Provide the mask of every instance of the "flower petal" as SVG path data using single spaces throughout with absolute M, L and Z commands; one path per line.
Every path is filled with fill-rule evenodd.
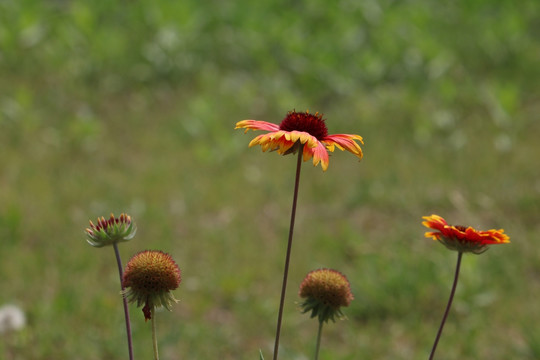
M 265 134 L 259 135 L 252 140 L 249 144 L 249 147 L 254 147 L 252 146 L 260 145 L 262 149 L 263 152 L 265 152 L 269 149 L 273 150 L 277 149 L 280 145 L 279 146 L 279 141 L 274 140 L 274 133 L 267 133 Z
M 301 144 L 305 144 L 309 147 L 312 148 L 316 147 L 320 143 L 317 139 L 317 138 L 306 132 L 298 131 L 292 130 L 294 131 L 283 131 L 285 136 L 287 140 L 293 142 L 300 141 Z
M 276 143 L 276 148 L 278 148 L 278 154 L 283 155 L 285 155 L 289 149 L 290 149 L 294 146 L 296 142 L 287 140 L 285 136 L 283 136 L 278 139 L 274 140 L 275 145 Z
M 351 134 L 335 134 L 327 136 L 321 140 L 326 146 L 328 150 L 333 152 L 335 147 L 337 147 L 341 150 L 347 150 L 361 159 L 364 155 L 360 146 L 356 141 L 358 141 L 364 145 L 362 136 Z
M 252 120 L 244 120 L 236 123 L 235 129 L 243 128 L 247 129 L 245 131 L 246 133 L 249 129 L 253 130 L 279 131 L 279 125 L 272 123 L 264 121 Z
M 323 171 L 327 170 L 329 163 L 329 158 L 328 153 L 326 147 L 322 143 L 317 141 L 318 145 L 316 147 L 312 147 L 304 146 L 303 156 L 303 160 L 306 161 L 313 157 L 313 165 L 316 166 L 320 163 Z
M 441 217 L 437 215 L 433 214 L 430 216 L 426 216 L 422 217 L 422 218 L 427 221 L 422 222 L 423 225 L 431 229 L 441 231 L 445 228 L 444 227 L 448 225 L 446 221 Z M 425 237 L 432 237 L 431 233 L 426 233 Z

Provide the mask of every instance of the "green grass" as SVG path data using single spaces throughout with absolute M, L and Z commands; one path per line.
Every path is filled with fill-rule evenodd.
M 324 327 L 321 359 L 416 359 L 428 356 L 450 290 L 456 255 L 424 237 L 421 216 L 436 213 L 454 223 L 507 230 L 512 244 L 494 247 L 482 256 L 465 256 L 455 301 L 437 352 L 440 359 L 534 359 L 540 357 L 538 322 L 540 256 L 536 244 L 539 237 L 540 191 L 536 158 L 540 150 L 539 88 L 540 6 L 536 1 L 460 1 L 452 3 L 373 1 L 310 2 L 260 1 L 109 2 L 10 0 L 0 2 L 0 304 L 16 303 L 27 312 L 28 326 L 21 332 L 1 335 L 0 359 L 119 359 L 128 357 L 113 249 L 93 249 L 83 240 L 87 220 L 111 213 L 129 212 L 140 228 L 135 239 L 120 246 L 124 264 L 137 250 L 158 249 L 171 253 L 183 271 L 183 282 L 174 295 L 181 300 L 172 313 L 157 313 L 160 350 L 163 359 L 256 359 L 260 347 L 268 359 L 272 350 L 296 159 L 246 148 L 253 135 L 232 130 L 236 121 L 248 118 L 279 122 L 290 109 L 324 112 L 330 133 L 356 133 L 365 137 L 365 157 L 360 163 L 348 153 L 333 153 L 327 173 L 304 163 L 280 355 L 285 359 L 311 358 L 315 346 L 316 322 L 298 313 L 297 288 L 307 272 L 321 266 L 336 268 L 349 276 L 356 299 L 345 311 L 348 320 Z M 152 353 L 150 328 L 139 309 L 131 308 L 136 359 L 149 359 Z

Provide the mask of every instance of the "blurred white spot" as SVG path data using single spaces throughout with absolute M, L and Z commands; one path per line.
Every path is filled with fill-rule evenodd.
M 176 47 L 179 41 L 178 36 L 177 30 L 175 28 L 171 27 L 162 27 L 158 32 L 156 36 L 156 42 L 166 49 L 172 49 Z
M 26 317 L 23 311 L 18 307 L 14 305 L 7 305 L 0 307 L 0 333 L 2 333 L 13 330 L 15 331 L 24 328 L 26 321 Z
M 495 149 L 499 151 L 500 152 L 507 152 L 511 150 L 513 145 L 512 142 L 511 138 L 506 134 L 501 134 L 494 139 L 494 143 Z
M 442 129 L 447 129 L 453 127 L 455 123 L 455 119 L 454 115 L 450 112 L 448 111 L 443 110 L 435 112 L 433 119 L 434 124 L 439 128 Z
M 22 46 L 27 48 L 32 47 L 40 43 L 45 36 L 45 27 L 40 24 L 35 24 L 24 29 L 20 34 L 20 42 Z

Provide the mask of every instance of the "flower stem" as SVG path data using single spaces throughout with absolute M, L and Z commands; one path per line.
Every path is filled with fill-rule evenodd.
M 319 321 L 318 333 L 317 338 L 316 348 L 314 360 L 318 360 L 319 356 L 319 352 L 321 340 L 322 331 L 323 323 L 324 323 L 323 321 Z
M 282 286 L 279 311 L 278 316 L 274 349 L 273 360 L 277 360 L 278 356 L 279 344 L 282 320 L 283 312 L 286 290 L 290 259 L 292 244 L 294 227 L 296 210 L 298 194 L 300 175 L 304 145 L 300 145 L 298 151 L 298 155 L 294 190 L 292 207 L 288 240 Z
M 159 360 L 158 348 L 157 339 L 156 329 L 155 312 L 154 308 L 152 308 L 151 313 L 152 333 L 152 337 L 154 354 L 154 358 L 155 360 Z
M 133 351 L 132 338 L 130 320 L 127 298 L 123 295 L 124 290 L 123 283 L 122 285 L 123 279 L 123 269 L 117 243 L 113 243 L 113 247 L 114 249 L 119 272 L 120 282 L 122 293 L 124 311 L 128 343 L 129 359 L 133 360 Z
M 463 252 L 458 252 L 458 256 L 457 261 L 455 273 L 454 280 L 451 292 L 445 312 L 438 331 L 432 350 L 430 355 L 429 360 L 433 360 L 438 343 L 442 333 L 443 328 L 445 324 L 453 299 L 457 285 L 459 274 Z

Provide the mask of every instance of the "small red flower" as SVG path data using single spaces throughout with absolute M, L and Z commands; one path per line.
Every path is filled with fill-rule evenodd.
M 476 254 L 480 254 L 487 250 L 488 245 L 510 243 L 509 238 L 505 233 L 503 229 L 482 231 L 476 230 L 472 227 L 456 226 L 449 225 L 443 218 L 437 215 L 432 215 L 423 217 L 425 221 L 421 223 L 426 227 L 437 231 L 430 232 L 426 232 L 425 235 L 439 241 L 449 249 L 461 252 L 471 252 Z
M 307 111 L 303 112 L 290 111 L 279 125 L 263 121 L 253 120 L 244 120 L 237 123 L 235 129 L 244 128 L 246 133 L 249 129 L 269 131 L 268 133 L 256 136 L 250 143 L 249 147 L 260 145 L 264 152 L 269 149 L 272 151 L 277 150 L 278 154 L 285 155 L 297 152 L 299 148 L 303 145 L 303 160 L 306 161 L 313 158 L 314 167 L 320 163 L 324 172 L 328 169 L 329 159 L 328 151 L 333 152 L 336 147 L 341 150 L 347 150 L 362 160 L 363 154 L 361 147 L 356 141 L 363 143 L 362 136 L 349 134 L 339 134 L 329 135 L 325 122 L 320 113 L 311 114 Z

